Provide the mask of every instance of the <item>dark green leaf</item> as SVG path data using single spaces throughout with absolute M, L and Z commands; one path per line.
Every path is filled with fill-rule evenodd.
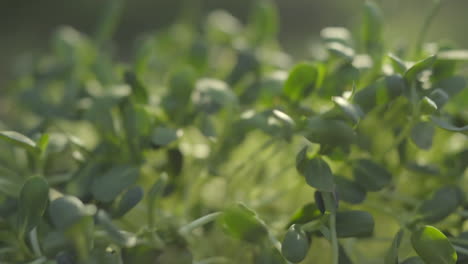
M 321 192 L 319 191 L 315 191 L 314 196 L 314 200 L 317 207 L 321 213 L 322 214 L 324 214 L 326 212 L 326 208 L 324 200 Z
M 317 67 L 313 64 L 307 63 L 300 63 L 293 68 L 289 73 L 289 75 L 284 85 L 283 91 L 286 96 L 292 101 L 296 102 L 304 98 L 315 88 L 317 83 L 318 73 Z
M 305 177 L 307 183 L 311 186 L 321 191 L 325 191 L 330 192 L 334 190 L 334 184 L 333 175 L 331 170 L 327 163 L 320 157 L 315 157 L 317 158 L 303 160 L 299 165 L 298 169 L 301 174 Z
M 411 131 L 411 138 L 414 143 L 420 148 L 425 150 L 429 150 L 432 146 L 432 142 L 435 131 L 434 127 L 431 123 L 427 122 L 417 122 L 419 123 L 415 124 Z
M 354 130 L 349 125 L 342 121 L 336 120 L 326 120 L 319 117 L 315 117 L 307 120 L 307 125 L 305 129 L 305 137 L 310 141 L 314 143 L 318 143 L 325 146 L 330 146 L 334 147 L 336 146 L 345 148 L 356 141 L 356 134 Z
M 31 139 L 27 137 L 26 136 L 14 131 L 0 131 L 0 139 L 4 140 L 13 144 L 17 146 L 25 149 L 29 151 L 34 152 L 38 151 L 38 149 L 36 143 Z
M 77 198 L 73 196 L 63 196 L 52 201 L 49 207 L 49 214 L 53 224 L 59 229 L 64 230 L 71 226 L 82 219 L 83 217 L 93 215 L 97 209 L 93 206 L 86 206 Z
M 452 245 L 449 241 L 445 235 L 436 228 L 431 226 L 424 226 L 424 227 L 412 233 L 411 238 L 411 242 L 414 249 L 421 258 L 428 264 L 455 264 L 457 260 L 457 255 Z
M 112 216 L 116 218 L 121 217 L 131 210 L 133 208 L 142 200 L 143 196 L 143 190 L 140 186 L 136 186 L 127 190 L 122 197 L 118 203 L 117 202 L 116 208 L 112 215 Z
M 366 197 L 366 191 L 360 185 L 355 182 L 341 176 L 336 176 L 335 179 L 337 192 L 339 196 L 340 200 L 342 200 L 352 204 L 358 204 L 362 202 L 363 202 Z
M 435 89 L 434 92 L 433 90 L 429 96 L 429 97 L 437 106 L 438 109 L 441 109 L 447 102 L 450 98 L 449 96 L 444 90 L 440 89 Z
M 441 188 L 434 193 L 432 197 L 428 200 L 424 201 L 418 209 L 419 214 L 421 214 L 425 222 L 430 223 L 435 223 L 440 221 L 444 219 L 454 212 L 460 204 L 459 197 L 459 192 L 461 192 L 457 187 L 453 186 L 447 186 Z
M 336 230 L 338 237 L 342 238 L 355 237 L 368 237 L 372 235 L 374 230 L 374 220 L 371 214 L 367 212 L 363 211 L 342 211 L 336 213 Z
M 303 230 L 301 230 L 300 226 L 292 225 L 288 230 L 283 240 L 282 245 L 281 251 L 284 258 L 293 263 L 299 263 L 306 258 L 309 247 L 309 242 L 307 236 Z
M 40 177 L 30 177 L 25 183 L 22 188 L 20 194 L 19 198 L 18 219 L 18 226 L 19 234 L 22 236 L 29 233 L 32 229 L 38 225 L 41 219 L 45 212 L 49 199 L 49 187 L 48 183 L 44 178 Z
M 422 60 L 417 62 L 405 72 L 404 77 L 408 82 L 414 81 L 416 79 L 417 75 L 424 71 L 425 70 L 430 69 L 436 61 L 437 60 L 437 56 L 436 55 L 432 55 Z
M 404 234 L 404 230 L 402 228 L 395 236 L 391 246 L 387 253 L 385 257 L 384 264 L 399 264 L 399 260 L 398 253 L 402 239 Z
M 468 125 L 462 127 L 458 127 L 452 124 L 448 121 L 438 117 L 432 116 L 431 119 L 434 124 L 443 129 L 454 132 L 460 132 L 468 135 Z
M 438 88 L 442 90 L 447 93 L 447 95 L 451 98 L 455 97 L 458 94 L 465 89 L 467 85 L 465 77 L 459 76 L 452 76 L 454 77 L 447 78 L 440 81 L 434 84 L 434 87 Z
M 358 184 L 368 191 L 378 191 L 385 187 L 385 186 L 389 184 L 392 178 L 391 174 L 383 167 L 373 161 L 364 159 L 360 159 L 354 163 L 353 170 L 353 174 L 355 179 Z
M 110 202 L 116 198 L 121 192 L 130 186 L 135 183 L 139 175 L 139 169 L 137 168 L 124 165 L 120 165 L 122 166 L 117 166 L 111 169 L 103 175 L 98 177 L 94 178 L 91 186 L 91 191 L 95 199 L 104 202 Z
M 229 234 L 235 238 L 243 240 L 250 242 L 259 242 L 266 238 L 268 232 L 266 228 L 253 211 L 242 204 L 236 204 L 225 209 L 222 216 L 219 220 L 222 225 Z
M 356 122 L 356 123 L 360 121 L 360 119 L 364 117 L 364 114 L 360 107 L 352 104 L 342 97 L 332 97 L 332 101 L 346 114 L 354 121 Z
M 180 130 L 173 129 L 168 127 L 161 127 L 161 126 L 155 128 L 152 134 L 151 141 L 153 144 L 159 147 L 168 145 L 176 140 L 182 135 L 182 131 Z

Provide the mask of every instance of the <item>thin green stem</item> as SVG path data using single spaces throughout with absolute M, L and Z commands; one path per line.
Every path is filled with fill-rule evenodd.
M 323 197 L 325 205 L 326 210 L 329 215 L 329 220 L 330 238 L 332 249 L 333 264 L 339 264 L 339 248 L 336 229 L 336 208 L 334 195 L 331 193 L 323 193 Z
M 217 219 L 222 213 L 220 212 L 214 212 L 216 213 L 212 213 L 199 218 L 184 226 L 183 226 L 179 229 L 179 233 L 182 235 L 187 235 L 193 230 L 204 225 Z
M 416 60 L 421 54 L 422 48 L 428 32 L 432 22 L 438 13 L 440 9 L 442 4 L 442 0 L 433 0 L 433 4 L 426 18 L 420 31 L 419 30 L 420 33 L 416 42 L 414 58 L 415 57 Z
M 333 254 L 333 264 L 339 264 L 339 250 L 337 237 L 336 226 L 336 214 L 334 213 L 333 212 L 330 216 L 330 233 L 332 246 Z
M 301 226 L 301 229 L 307 232 L 312 232 L 320 229 L 320 228 L 323 224 L 320 220 L 316 220 L 305 224 Z
M 394 142 L 386 151 L 382 152 L 382 154 L 379 159 L 381 160 L 391 151 L 395 148 L 399 146 L 404 140 L 408 138 L 414 125 L 418 121 L 420 113 L 420 108 L 418 103 L 419 99 L 417 93 L 416 88 L 414 83 L 412 83 L 410 87 L 411 91 L 410 98 L 412 109 L 412 114 L 409 121 L 398 135 L 394 141 Z
M 125 0 L 108 0 L 108 4 L 107 4 L 105 12 L 100 22 L 95 36 L 95 40 L 98 46 L 100 46 L 110 40 L 116 29 L 121 16 L 124 10 Z

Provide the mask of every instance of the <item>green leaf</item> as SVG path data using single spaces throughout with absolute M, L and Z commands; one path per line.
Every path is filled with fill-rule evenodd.
M 355 182 L 341 176 L 336 176 L 335 178 L 336 188 L 339 198 L 344 201 L 353 204 L 358 204 L 363 202 L 366 197 L 366 190 L 361 187 L 360 185 Z
M 53 224 L 59 229 L 64 230 L 68 228 L 79 221 L 84 217 L 93 215 L 96 211 L 96 208 L 93 206 L 86 206 L 77 198 L 73 196 L 63 196 L 52 201 L 49 207 L 49 214 Z
M 248 208 L 244 205 L 240 203 L 229 207 L 225 209 L 222 215 L 219 219 L 221 224 L 230 235 L 235 238 L 254 243 L 258 243 L 267 237 L 268 233 L 267 229 L 263 223 L 256 215 L 252 210 Z
M 349 46 L 339 42 L 331 42 L 326 45 L 327 50 L 330 54 L 334 56 L 348 61 L 352 61 L 355 55 L 355 51 L 350 47 Z
M 438 109 L 440 109 L 447 103 L 450 98 L 449 96 L 444 90 L 440 89 L 435 89 L 430 93 L 429 98 L 437 105 Z
M 362 43 L 366 51 L 373 53 L 377 51 L 380 51 L 383 39 L 382 35 L 383 29 L 383 17 L 382 12 L 379 7 L 375 2 L 371 1 L 366 1 L 364 7 L 363 21 L 361 29 Z
M 218 111 L 224 107 L 237 105 L 238 100 L 234 92 L 230 89 L 226 83 L 220 80 L 207 78 L 203 78 L 196 82 L 195 89 L 191 96 L 192 101 L 199 110 L 209 113 L 214 113 Z
M 408 82 L 414 81 L 416 79 L 417 75 L 424 71 L 425 70 L 430 69 L 436 61 L 437 60 L 437 56 L 436 55 L 432 55 L 422 60 L 417 62 L 405 72 L 404 77 Z
M 342 211 L 336 213 L 336 230 L 338 238 L 361 237 L 368 237 L 372 235 L 374 230 L 374 220 L 371 214 L 367 212 L 363 211 Z
M 299 226 L 294 224 L 288 230 L 283 240 L 281 249 L 283 257 L 292 263 L 298 263 L 304 260 L 307 255 L 309 247 L 309 242 L 306 234 Z
M 333 174 L 328 164 L 320 157 L 315 158 L 311 159 L 306 158 L 299 164 L 298 169 L 299 173 L 305 177 L 307 184 L 321 191 L 330 192 L 334 190 L 334 185 Z
M 38 225 L 41 219 L 45 212 L 49 199 L 49 187 L 48 183 L 44 178 L 40 177 L 30 177 L 25 183 L 22 188 L 20 194 L 19 198 L 18 213 L 18 226 L 19 234 L 22 236 L 29 233 L 32 229 Z
M 175 141 L 180 137 L 183 135 L 182 130 L 172 129 L 173 128 L 159 126 L 155 128 L 152 134 L 151 141 L 153 144 L 159 147 L 166 146 Z
M 414 249 L 421 258 L 423 259 L 426 264 L 455 264 L 457 260 L 457 255 L 452 245 L 444 234 L 436 228 L 431 226 L 425 226 L 420 229 L 412 233 L 411 238 L 411 242 Z
M 380 79 L 366 87 L 356 92 L 355 96 L 353 98 L 354 103 L 360 106 L 363 111 L 367 113 L 371 111 L 377 104 L 381 105 L 386 103 L 399 97 L 406 89 L 406 85 L 404 79 L 399 75 L 391 75 Z
M 412 257 L 410 257 L 404 260 L 401 264 L 425 264 L 425 263 L 420 257 L 416 256 Z
M 449 97 L 452 98 L 454 97 L 466 88 L 467 84 L 465 77 L 459 76 L 451 76 L 453 77 L 443 79 L 438 82 L 434 84 L 434 87 L 438 88 L 446 92 Z
M 423 202 L 418 209 L 418 213 L 422 215 L 424 221 L 428 223 L 435 223 L 440 221 L 444 219 L 450 215 L 450 214 L 454 213 L 460 204 L 459 195 L 461 191 L 458 187 L 452 186 L 445 186 L 436 191 L 431 198 Z
M 400 58 L 393 54 L 389 54 L 388 57 L 389 57 L 394 70 L 396 72 L 402 75 L 407 71 L 407 67 L 405 62 Z
M 399 264 L 399 260 L 398 253 L 401 242 L 404 234 L 404 230 L 402 228 L 395 236 L 391 246 L 387 253 L 385 257 L 384 264 Z
M 355 179 L 358 184 L 368 191 L 378 191 L 385 187 L 385 186 L 389 184 L 392 178 L 391 174 L 383 167 L 373 161 L 364 159 L 360 159 L 355 162 L 353 168 L 353 174 Z
M 253 10 L 250 16 L 250 20 L 249 27 L 251 29 L 250 36 L 253 43 L 257 45 L 275 40 L 277 36 L 278 32 L 279 24 L 279 16 L 277 8 L 273 1 L 255 1 Z
M 0 139 L 4 140 L 17 146 L 27 150 L 34 153 L 38 151 L 37 145 L 36 144 L 33 140 L 29 138 L 24 135 L 14 131 L 0 131 Z
M 332 101 L 346 114 L 355 122 L 358 123 L 364 116 L 364 112 L 360 109 L 361 108 L 357 105 L 352 104 L 342 97 L 332 97 Z
M 303 62 L 294 66 L 289 73 L 289 75 L 284 85 L 283 91 L 286 96 L 293 102 L 297 102 L 303 99 L 309 95 L 316 87 L 318 76 L 318 71 L 316 65 L 308 63 Z
M 420 113 L 423 115 L 429 115 L 433 114 L 438 110 L 438 106 L 436 104 L 431 98 L 424 96 L 421 100 L 419 104 Z
M 464 134 L 468 135 L 468 125 L 462 127 L 458 127 L 452 124 L 448 121 L 438 117 L 432 116 L 431 119 L 434 124 L 443 129 L 454 132 L 460 132 Z
M 326 146 L 347 148 L 351 144 L 355 142 L 356 138 L 356 134 L 352 127 L 343 121 L 337 120 L 329 120 L 323 119 L 319 117 L 314 117 L 307 120 L 307 124 L 305 130 L 305 137 L 311 142 L 320 144 Z
M 37 148 L 43 153 L 45 152 L 48 146 L 50 137 L 49 134 L 42 134 L 39 138 L 37 142 Z
M 91 187 L 91 192 L 94 198 L 102 202 L 110 202 L 114 200 L 121 192 L 136 182 L 136 181 L 139 176 L 139 169 L 125 165 L 116 166 L 108 171 L 103 175 L 99 177 L 94 178 Z
M 295 211 L 295 212 L 290 219 L 289 223 L 287 224 L 287 228 L 294 224 L 304 224 L 320 218 L 322 214 L 316 205 L 316 204 L 312 203 L 308 203 L 302 207 Z
M 434 126 L 429 122 L 417 122 L 413 127 L 411 131 L 411 138 L 412 140 L 419 148 L 424 150 L 428 150 L 432 147 L 432 143 L 435 131 Z
M 134 186 L 126 191 L 115 207 L 116 208 L 112 215 L 113 217 L 118 218 L 123 216 L 137 205 L 143 198 L 143 189 L 139 186 Z

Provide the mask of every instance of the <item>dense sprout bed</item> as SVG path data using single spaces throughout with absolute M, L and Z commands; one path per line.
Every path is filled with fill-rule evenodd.
M 133 59 L 128 64 L 117 61 L 110 42 L 123 1 L 113 1 L 94 37 L 86 36 L 68 27 L 59 28 L 52 39 L 50 52 L 39 57 L 25 57 L 18 62 L 19 77 L 9 88 L 2 102 L 9 111 L 0 126 L 0 263 L 151 263 L 172 264 L 244 263 L 267 264 L 294 263 L 386 263 L 422 263 L 433 264 L 468 263 L 467 201 L 468 127 L 468 91 L 465 80 L 468 52 L 447 44 L 423 43 L 431 19 L 427 19 L 417 44 L 397 49 L 387 46 L 382 30 L 384 22 L 379 8 L 371 1 L 364 3 L 361 26 L 353 34 L 345 28 L 325 28 L 321 33 L 322 40 L 314 55 L 296 62 L 281 50 L 277 40 L 278 26 L 277 11 L 270 1 L 255 1 L 250 18 L 244 25 L 225 11 L 214 11 L 202 20 L 189 12 L 165 30 L 143 36 L 137 41 Z

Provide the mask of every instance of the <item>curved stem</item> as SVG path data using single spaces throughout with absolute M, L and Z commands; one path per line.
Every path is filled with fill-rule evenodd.
M 223 212 L 214 212 L 216 213 L 212 213 L 199 218 L 184 226 L 183 226 L 179 229 L 179 233 L 182 235 L 187 235 L 193 230 L 204 225 L 217 219 L 222 213 Z
M 434 2 L 430 11 L 428 15 L 425 20 L 417 40 L 416 43 L 415 50 L 415 54 L 414 54 L 416 59 L 419 57 L 422 50 L 422 47 L 428 31 L 432 22 L 440 9 L 442 1 L 440 0 L 435 0 L 432 2 Z

